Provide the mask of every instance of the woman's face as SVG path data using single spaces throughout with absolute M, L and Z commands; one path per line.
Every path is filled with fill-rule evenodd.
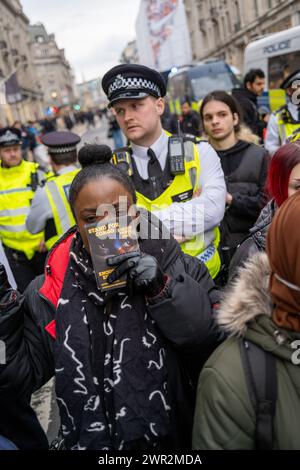
M 122 213 L 126 203 L 126 209 L 127 209 L 134 204 L 132 197 L 128 191 L 119 183 L 113 179 L 105 177 L 103 178 L 91 181 L 82 188 L 78 195 L 74 205 L 74 211 L 77 225 L 85 247 L 88 252 L 90 252 L 89 245 L 84 225 L 101 221 L 108 213 L 110 214 L 114 212 L 118 216 L 120 213 L 120 199 L 121 197 Z
M 288 190 L 288 197 L 292 196 L 295 193 L 300 189 L 300 163 L 299 162 L 293 169 L 290 175 Z

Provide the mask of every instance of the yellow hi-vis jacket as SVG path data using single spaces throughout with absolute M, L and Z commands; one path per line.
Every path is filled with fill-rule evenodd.
M 4 246 L 24 253 L 29 260 L 33 257 L 43 239 L 43 232 L 33 235 L 26 230 L 25 221 L 30 209 L 31 200 L 35 194 L 31 186 L 32 180 L 32 174 L 36 174 L 38 169 L 38 164 L 31 162 L 27 162 L 22 160 L 21 164 L 15 167 L 9 168 L 0 167 L 0 237 Z
M 187 192 L 192 194 L 196 192 L 198 188 L 198 184 L 200 173 L 200 158 L 197 145 L 191 140 L 184 141 L 185 157 L 185 174 L 180 174 L 175 176 L 172 182 L 164 192 L 157 198 L 152 201 L 139 192 L 136 192 L 137 198 L 137 206 L 142 207 L 150 212 L 158 211 L 170 206 L 173 202 L 173 197 Z M 191 240 L 185 242 L 180 245 L 183 252 L 190 255 L 198 258 L 205 263 L 212 277 L 215 278 L 219 272 L 221 264 L 220 257 L 218 251 L 218 246 L 220 242 L 220 233 L 217 226 L 212 231 L 197 235 Z M 117 164 L 117 160 L 113 158 L 112 162 Z M 207 246 L 207 239 L 212 240 Z M 172 135 L 166 132 L 168 136 Z
M 69 203 L 69 190 L 73 180 L 79 171 L 78 169 L 53 177 L 45 184 L 45 189 L 52 211 L 56 231 L 56 235 L 45 241 L 46 246 L 49 251 L 57 240 L 70 228 L 76 224 Z
M 299 121 L 298 123 L 293 122 L 293 120 L 286 106 L 281 107 L 283 108 L 278 109 L 275 113 L 278 129 L 281 144 L 283 144 L 289 141 L 294 132 L 299 130 L 300 125 Z

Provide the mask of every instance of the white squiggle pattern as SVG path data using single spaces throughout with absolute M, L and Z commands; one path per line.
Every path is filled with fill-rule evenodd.
M 157 340 L 156 336 L 150 332 L 149 332 L 147 328 L 146 330 L 147 334 L 152 338 L 153 338 L 153 339 L 152 343 L 148 343 L 146 338 L 147 337 L 143 336 L 142 341 L 145 346 L 149 348 L 155 344 Z
M 124 299 L 122 301 L 120 305 L 121 309 L 124 309 L 128 307 L 128 308 L 132 309 L 131 303 L 130 305 L 129 303 L 125 304 L 125 303 L 128 298 L 127 294 Z
M 65 436 L 69 435 L 71 431 L 67 431 L 67 427 L 63 424 L 62 425 L 62 430 L 63 436 Z
M 105 425 L 104 427 L 103 423 L 99 422 L 94 422 L 96 423 L 92 423 L 89 427 L 88 429 L 87 427 L 87 432 L 100 432 L 104 430 L 105 429 Z
M 57 369 L 55 369 L 55 373 L 60 373 L 64 371 L 64 366 L 63 368 Z
M 131 340 L 129 339 L 131 338 L 126 338 L 122 340 L 120 347 L 120 352 L 119 359 L 117 360 L 113 360 L 114 365 L 113 368 L 113 373 L 117 376 L 115 380 L 114 381 L 114 385 L 116 385 L 120 382 L 121 378 L 121 374 L 122 370 L 121 369 L 121 365 L 123 357 L 124 351 L 124 343 Z
M 159 370 L 163 367 L 164 363 L 164 360 L 163 362 L 165 352 L 163 348 L 162 347 L 159 351 L 159 360 L 160 360 L 159 364 L 156 362 L 152 360 L 150 360 L 147 368 L 150 369 L 152 365 L 152 364 Z
M 118 450 L 122 450 L 124 445 L 124 440 L 122 440 L 119 446 Z
M 111 356 L 108 352 L 105 356 L 105 360 L 104 365 L 107 366 L 109 364 Z
M 150 429 L 152 433 L 154 436 L 158 437 L 158 435 L 154 429 L 154 426 L 157 424 L 153 423 L 150 423 Z
M 149 401 L 151 401 L 154 396 L 154 395 L 159 394 L 159 396 L 160 396 L 164 406 L 165 410 L 168 411 L 171 409 L 169 405 L 168 406 L 165 400 L 165 397 L 163 395 L 161 391 L 157 390 L 153 392 L 152 392 L 149 397 Z
M 99 385 L 99 382 L 97 377 L 93 377 L 93 380 L 94 384 Z
M 88 323 L 86 313 L 83 318 L 83 322 L 87 325 Z M 84 307 L 83 308 L 84 310 Z
M 112 335 L 113 331 L 112 327 L 109 321 L 106 323 L 104 320 L 103 324 L 104 334 L 105 332 L 106 336 L 108 336 Z
M 76 430 L 75 423 L 74 424 L 74 419 L 69 412 L 68 408 L 66 404 L 62 398 L 58 397 L 56 397 L 57 401 L 61 402 L 65 409 L 67 413 L 68 418 L 71 420 L 72 426 L 74 431 Z
M 110 378 L 105 378 L 104 381 L 104 389 L 106 393 L 110 393 L 111 392 L 114 385 L 114 384 L 113 380 L 109 379 Z
M 127 411 L 126 407 L 122 407 L 119 413 L 116 413 L 116 417 L 115 419 L 117 420 L 122 417 L 126 416 L 126 411 Z
M 94 395 L 90 397 L 87 403 L 84 407 L 85 412 L 86 411 L 88 410 L 92 411 L 96 411 L 98 409 L 100 402 L 100 397 L 95 395 Z
M 78 443 L 72 447 L 71 446 L 71 450 L 77 450 L 82 451 L 87 450 L 87 448 L 83 446 L 80 445 L 80 443 Z
M 60 305 L 65 305 L 69 303 L 69 299 L 64 299 L 60 298 L 58 302 L 57 307 Z
M 71 352 L 72 358 L 78 365 L 76 369 L 80 377 L 79 378 L 75 378 L 74 381 L 80 388 L 81 386 L 81 390 L 74 390 L 74 393 L 79 393 L 88 394 L 87 388 L 81 383 L 81 381 L 85 381 L 85 376 L 82 371 L 83 366 L 82 362 L 77 359 L 75 353 L 75 351 L 69 346 L 67 342 L 69 338 L 69 332 L 71 328 L 70 324 L 66 331 L 65 337 L 64 344 L 67 350 Z
M 71 250 L 70 255 L 70 257 L 72 257 L 78 265 L 82 266 L 82 267 L 84 270 L 85 273 L 87 271 L 87 267 L 85 266 L 84 265 L 81 261 L 78 260 L 77 255 L 73 252 Z
M 95 297 L 99 302 L 103 303 L 103 298 L 102 298 L 95 293 L 93 292 L 91 292 L 87 295 L 90 297 Z

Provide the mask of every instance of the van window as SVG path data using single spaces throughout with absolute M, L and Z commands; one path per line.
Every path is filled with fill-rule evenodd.
M 187 77 L 186 73 L 182 73 L 172 77 L 169 81 L 169 87 L 171 96 L 176 99 L 178 98 L 180 99 L 186 96 L 187 92 Z
M 293 72 L 299 69 L 300 57 L 300 51 L 296 51 L 291 53 L 269 58 L 268 61 L 269 88 L 270 89 L 276 89 L 280 88 L 280 85 L 285 78 Z
M 192 68 L 189 72 L 189 77 L 191 81 L 194 97 L 198 100 L 202 99 L 209 93 L 213 91 L 218 90 L 231 91 L 233 88 L 241 86 L 239 82 L 228 66 L 224 63 L 220 62 L 215 62 L 217 63 L 205 64 L 200 66 Z

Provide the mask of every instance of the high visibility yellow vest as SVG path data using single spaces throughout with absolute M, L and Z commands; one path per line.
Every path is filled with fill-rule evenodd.
M 43 239 L 43 232 L 33 235 L 26 230 L 25 221 L 30 209 L 31 200 L 35 194 L 31 187 L 32 179 L 32 174 L 37 174 L 38 164 L 22 160 L 21 164 L 15 167 L 9 168 L 4 168 L 0 165 L 0 237 L 4 246 L 23 252 L 29 260 L 33 257 L 38 248 L 40 243 Z
M 179 196 L 178 200 L 180 200 L 180 195 L 187 194 L 193 195 L 197 190 L 200 173 L 200 158 L 197 145 L 192 141 L 187 141 L 184 143 L 185 151 L 185 174 L 180 174 L 175 176 L 172 182 L 164 192 L 157 198 L 152 201 L 139 192 L 136 192 L 137 198 L 137 206 L 142 207 L 150 212 L 154 212 L 170 206 L 174 202 L 173 198 Z M 212 237 L 212 241 L 209 246 L 206 246 L 204 234 L 198 235 L 192 239 L 180 245 L 183 252 L 190 255 L 198 258 L 205 263 L 212 277 L 215 278 L 220 270 L 221 263 L 218 251 L 218 246 L 220 242 L 220 233 L 218 227 L 213 230 Z M 182 203 L 186 202 L 186 198 Z M 167 133 L 168 136 L 172 135 Z M 113 158 L 115 164 L 116 162 Z
M 286 106 L 284 106 L 275 112 L 281 144 L 285 143 L 291 139 L 293 134 L 299 130 L 300 125 L 299 121 L 298 123 L 293 123 L 289 112 Z
M 57 240 L 71 227 L 76 223 L 69 204 L 69 190 L 73 180 L 79 171 L 78 169 L 57 176 L 55 176 L 48 181 L 45 186 L 45 190 L 51 207 L 56 231 L 56 235 L 45 241 L 46 246 L 48 250 L 52 247 Z

